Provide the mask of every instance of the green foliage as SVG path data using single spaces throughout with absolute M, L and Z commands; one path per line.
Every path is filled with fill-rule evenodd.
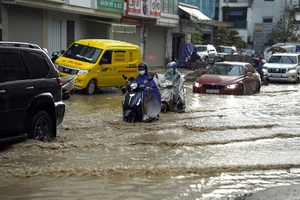
M 192 33 L 192 37 L 191 39 L 193 44 L 203 44 L 203 34 L 201 32 L 200 26 L 198 25 L 196 26 L 196 30 L 197 32 L 193 34 Z
M 246 46 L 246 44 L 239 35 L 238 31 L 224 27 L 218 27 L 214 37 L 214 45 L 217 46 L 223 45 L 228 46 L 235 46 L 238 48 L 245 48 Z
M 283 12 L 279 20 L 272 29 L 272 31 L 269 39 L 267 43 L 270 44 L 281 43 L 290 42 L 296 40 L 297 40 L 296 30 L 296 26 L 293 22 L 294 16 L 295 14 L 293 10 L 294 9 L 286 8 Z

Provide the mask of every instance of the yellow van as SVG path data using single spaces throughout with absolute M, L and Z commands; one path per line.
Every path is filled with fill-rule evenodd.
M 135 78 L 138 74 L 138 65 L 142 62 L 141 57 L 140 48 L 136 45 L 121 41 L 104 39 L 82 39 L 71 44 L 66 51 L 58 58 L 55 61 L 61 76 L 75 75 L 77 76 L 75 84 L 75 88 L 83 89 L 85 94 L 93 94 L 97 88 L 106 87 L 119 87 L 124 86 L 125 82 L 121 74 L 125 74 L 129 78 Z

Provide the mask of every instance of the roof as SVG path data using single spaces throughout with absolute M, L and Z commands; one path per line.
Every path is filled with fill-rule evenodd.
M 74 43 L 90 46 L 96 46 L 100 48 L 104 48 L 108 46 L 116 46 L 120 47 L 128 46 L 133 47 L 137 47 L 139 46 L 126 42 L 117 40 L 103 39 L 82 39 L 77 41 Z
M 243 65 L 244 66 L 246 64 L 251 64 L 247 62 L 242 62 L 236 61 L 238 62 L 230 61 L 225 61 L 223 62 L 218 62 L 214 64 L 218 65 L 216 64 L 221 64 L 236 65 Z
M 300 55 L 299 53 L 276 53 L 272 54 L 272 56 L 296 56 Z

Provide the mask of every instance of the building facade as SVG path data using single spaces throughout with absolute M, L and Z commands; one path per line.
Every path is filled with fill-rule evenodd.
M 248 44 L 248 47 L 253 49 L 256 51 L 261 51 L 265 49 L 265 44 L 268 40 L 273 27 L 277 23 L 284 12 L 285 8 L 288 6 L 296 7 L 299 6 L 299 0 L 218 0 L 217 4 L 218 12 L 217 16 L 219 21 L 230 23 L 232 24 L 232 28 L 238 31 L 243 40 Z
M 195 25 L 198 24 L 199 17 L 197 14 L 200 12 L 197 6 L 188 4 L 182 5 L 185 8 L 194 9 L 192 12 L 179 9 L 179 0 L 84 0 L 19 0 L 1 0 L 1 7 L 2 40 L 18 41 L 35 43 L 48 50 L 50 56 L 55 51 L 64 50 L 74 41 L 84 38 L 100 38 L 120 40 L 132 43 L 140 46 L 144 61 L 150 66 L 164 66 L 170 60 L 178 59 L 179 55 L 178 50 L 180 43 L 189 43 L 191 40 L 191 34 L 195 33 Z M 186 14 L 190 18 L 181 20 L 178 14 L 181 11 Z M 196 20 L 192 20 L 196 11 Z

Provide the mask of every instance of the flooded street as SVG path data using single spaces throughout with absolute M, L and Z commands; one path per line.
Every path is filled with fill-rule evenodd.
M 164 199 L 168 200 L 179 199 L 199 199 L 204 200 L 245 198 L 251 194 L 271 187 L 300 184 L 300 117 L 300 85 L 271 83 L 267 86 L 262 86 L 260 93 L 250 96 L 192 94 L 192 82 L 187 82 L 187 109 L 185 113 L 172 113 L 160 114 L 160 119 L 152 123 L 127 123 L 122 121 L 122 110 L 121 103 L 123 95 L 119 89 L 107 89 L 89 97 L 78 92 L 65 101 L 67 111 L 64 121 L 58 128 L 57 138 L 51 142 L 41 142 L 29 140 L 0 149 L 0 199 L 107 199 Z

